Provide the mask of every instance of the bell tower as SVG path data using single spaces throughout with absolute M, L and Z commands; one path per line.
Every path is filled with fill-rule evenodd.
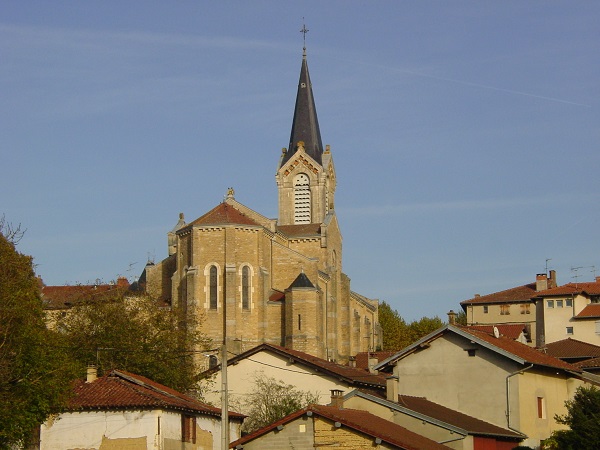
M 306 48 L 304 48 L 289 145 L 287 149 L 283 147 L 276 176 L 279 199 L 279 225 L 298 225 L 323 222 L 328 212 L 334 208 L 335 178 L 335 172 L 329 146 L 323 147 L 309 73 L 306 55 Z

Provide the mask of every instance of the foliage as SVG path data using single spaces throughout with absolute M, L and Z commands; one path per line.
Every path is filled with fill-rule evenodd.
M 274 378 L 266 377 L 262 374 L 255 374 L 254 388 L 243 402 L 241 409 L 248 417 L 245 420 L 243 426 L 243 432 L 248 433 L 270 424 L 290 414 L 311 404 L 318 403 L 319 398 L 319 394 L 300 390 L 293 385 L 289 385 L 282 381 Z
M 32 258 L 18 252 L 14 244 L 23 236 L 19 228 L 7 227 L 3 217 L 0 221 L 0 448 L 8 448 L 21 445 L 30 439 L 34 430 L 51 414 L 65 406 L 71 389 L 71 382 L 76 376 L 75 368 L 66 355 L 59 335 L 47 329 L 44 319 L 44 312 L 37 279 L 34 273 Z
M 388 350 L 390 351 L 399 350 L 409 345 L 435 330 L 443 326 L 443 322 L 438 317 L 430 318 L 425 317 L 407 324 L 397 311 L 391 308 L 391 306 L 384 301 L 379 305 L 379 322 L 383 331 L 383 346 L 382 350 Z
M 155 301 L 146 296 L 134 295 L 130 292 L 115 291 L 114 296 L 96 301 L 88 301 L 73 307 L 64 317 L 58 319 L 56 326 L 66 337 L 69 342 L 73 356 L 81 365 L 96 364 L 101 374 L 115 368 L 138 374 L 181 391 L 190 391 L 197 388 L 199 368 L 197 354 L 208 347 L 209 342 L 199 330 L 199 319 L 188 315 L 185 320 L 178 310 L 162 307 Z
M 583 386 L 577 389 L 574 398 L 565 402 L 568 413 L 562 416 L 556 414 L 555 418 L 556 422 L 565 425 L 569 426 L 569 429 L 557 431 L 552 434 L 551 438 L 545 441 L 545 448 L 565 450 L 588 450 L 597 449 L 600 442 L 600 390 L 594 386 L 587 387 Z

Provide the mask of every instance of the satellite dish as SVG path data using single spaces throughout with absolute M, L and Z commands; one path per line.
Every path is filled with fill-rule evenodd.
M 495 338 L 499 338 L 500 336 L 500 334 L 498 328 L 495 326 L 493 326 L 493 333 Z

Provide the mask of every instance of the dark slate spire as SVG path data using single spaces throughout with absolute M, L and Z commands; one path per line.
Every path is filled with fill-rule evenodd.
M 310 288 L 314 289 L 315 287 L 313 284 L 303 271 L 302 271 L 292 283 L 289 287 L 288 289 L 301 288 Z
M 292 126 L 289 146 L 287 152 L 281 162 L 281 167 L 285 164 L 297 150 L 297 145 L 299 141 L 303 141 L 306 152 L 318 163 L 322 165 L 322 158 L 323 148 L 311 84 L 306 57 L 306 49 L 304 48 L 302 63 Z

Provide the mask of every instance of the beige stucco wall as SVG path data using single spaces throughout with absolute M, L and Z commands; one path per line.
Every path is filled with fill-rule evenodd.
M 508 305 L 509 314 L 501 314 L 501 304 L 491 304 L 485 305 L 481 304 L 467 305 L 466 313 L 468 325 L 482 325 L 505 324 L 519 323 L 528 324 L 531 329 L 531 336 L 532 342 L 527 344 L 536 347 L 536 303 L 523 303 L 523 305 L 529 305 L 528 309 L 522 307 L 520 303 L 515 303 Z M 484 313 L 484 306 L 488 306 L 488 312 Z
M 588 298 L 581 295 L 574 296 L 576 297 L 566 296 L 561 298 L 557 297 L 551 297 L 545 298 L 539 303 L 543 305 L 544 319 L 544 331 L 546 344 L 568 338 L 571 338 L 590 343 L 596 345 L 600 345 L 600 335 L 596 333 L 596 321 L 599 320 L 594 318 L 584 319 L 573 319 L 573 317 L 579 314 L 590 302 Z M 567 308 L 566 303 L 568 299 L 572 300 L 572 306 Z M 573 334 L 567 333 L 567 326 L 573 328 Z M 554 306 L 551 308 L 547 306 L 550 299 Z M 559 308 L 559 301 L 563 303 Z

